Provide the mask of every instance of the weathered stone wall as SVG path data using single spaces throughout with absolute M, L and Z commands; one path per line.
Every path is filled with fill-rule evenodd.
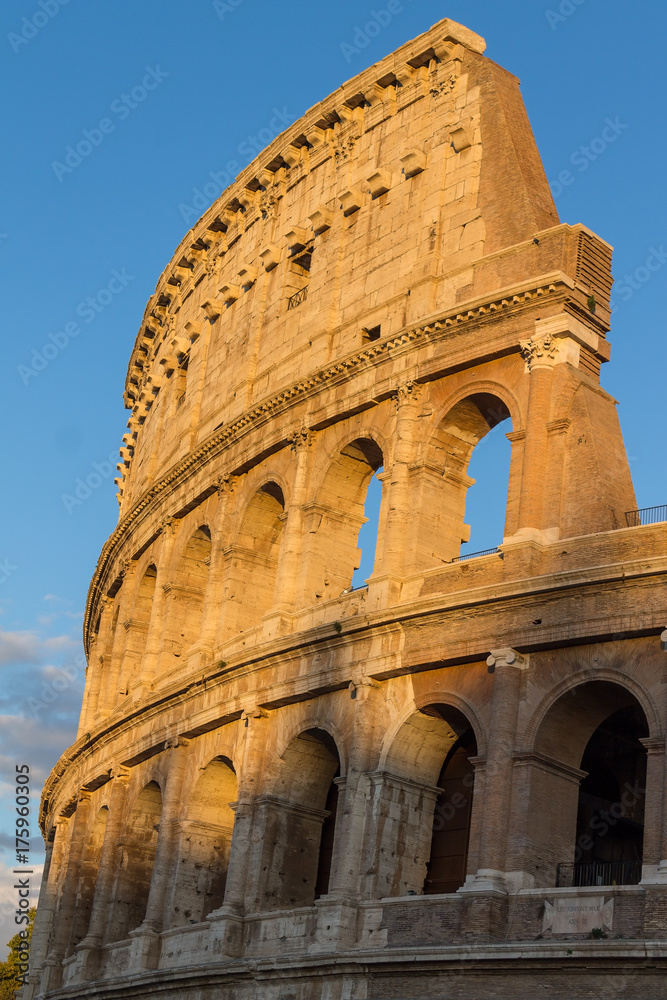
M 663 804 L 667 703 L 660 633 L 667 622 L 667 535 L 664 524 L 628 527 L 625 514 L 636 505 L 613 399 L 599 386 L 600 365 L 609 358 L 610 247 L 583 227 L 559 224 L 514 77 L 484 58 L 481 38 L 445 20 L 354 79 L 295 123 L 246 169 L 182 242 L 149 302 L 130 362 L 125 399 L 132 411 L 121 455 L 121 521 L 103 549 L 90 589 L 84 630 L 89 664 L 79 735 L 46 782 L 41 817 L 49 852 L 25 998 L 86 995 L 354 1000 L 366 997 L 533 997 L 547 984 L 554 997 L 602 996 L 608 976 L 617 997 L 657 996 L 667 945 L 667 812 Z M 583 754 L 601 723 L 623 710 L 640 720 L 646 767 L 641 885 L 557 886 L 557 869 L 574 861 Z M 473 448 L 502 420 L 512 446 L 504 537 L 493 553 L 459 562 Z M 366 587 L 351 588 L 367 485 L 379 469 L 382 491 L 375 565 Z M 427 886 L 436 831 L 444 831 L 439 850 L 466 870 L 457 892 L 431 895 Z M 446 764 L 464 746 L 470 781 L 448 784 Z M 620 799 L 618 819 L 633 821 L 632 803 Z

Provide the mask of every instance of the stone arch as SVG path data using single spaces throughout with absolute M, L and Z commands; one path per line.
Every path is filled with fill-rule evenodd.
M 350 588 L 354 571 L 359 565 L 360 552 L 357 546 L 359 530 L 365 522 L 364 507 L 368 486 L 373 475 L 384 463 L 383 451 L 376 441 L 364 431 L 345 443 L 340 443 L 328 466 L 313 500 L 305 509 L 305 532 L 309 542 L 306 560 L 307 566 L 306 575 L 308 591 L 307 604 L 337 597 Z M 382 528 L 381 523 L 377 541 L 377 552 L 382 550 Z
M 221 754 L 216 756 L 200 769 L 182 816 L 177 877 L 172 892 L 171 916 L 170 927 L 176 927 L 201 922 L 209 913 L 223 904 L 234 821 L 234 812 L 232 805 L 237 799 L 237 780 L 232 760 Z
M 88 828 L 80 865 L 72 922 L 66 956 L 73 954 L 76 946 L 87 934 L 94 898 L 100 861 L 109 812 L 108 806 L 102 805 L 91 817 Z
M 338 726 L 334 724 L 330 717 L 323 717 L 324 713 L 313 713 L 294 720 L 291 724 L 287 724 L 278 747 L 277 756 L 281 761 L 288 748 L 302 733 L 310 731 L 317 731 L 324 734 L 324 738 L 328 745 L 334 744 L 338 757 L 341 775 L 344 776 L 347 772 L 347 753 L 343 735 Z M 271 791 L 275 791 L 275 786 L 271 784 Z
M 189 534 L 179 554 L 175 557 L 169 581 L 165 588 L 167 597 L 165 612 L 162 670 L 168 672 L 174 665 L 182 663 L 191 647 L 201 639 L 202 618 L 210 565 L 212 541 L 210 528 L 206 523 L 202 523 Z
M 159 826 L 162 813 L 162 793 L 158 783 L 152 779 L 142 787 L 129 810 L 124 832 L 117 846 L 116 876 L 114 883 L 110 916 L 106 927 L 105 944 L 125 940 L 129 931 L 140 926 L 145 916 L 150 889 L 156 853 Z
M 431 562 L 448 562 L 460 555 L 462 543 L 470 538 L 470 526 L 465 524 L 466 497 L 468 489 L 474 483 L 467 471 L 474 448 L 496 425 L 508 419 L 514 424 L 520 413 L 515 399 L 506 389 L 493 383 L 480 382 L 463 388 L 449 398 L 434 420 L 432 433 L 423 453 L 424 460 L 421 484 L 419 535 L 421 550 L 431 552 Z M 510 485 L 507 498 L 504 536 L 513 532 L 518 507 L 519 473 L 516 459 L 510 471 Z
M 438 687 L 420 694 L 399 712 L 387 730 L 380 752 L 378 766 L 384 769 L 388 769 L 387 762 L 390 758 L 394 742 L 403 726 L 417 713 L 433 705 L 445 704 L 463 718 L 473 731 L 478 749 L 480 756 L 486 753 L 487 740 L 486 729 L 475 706 L 466 698 L 462 697 L 459 693 Z
M 587 858 L 595 842 L 595 823 L 589 830 L 584 814 L 597 787 L 598 798 L 603 798 L 600 774 L 605 766 L 596 757 L 606 732 L 612 744 L 621 730 L 628 748 L 633 741 L 633 766 L 641 776 L 642 793 L 633 800 L 637 811 L 641 810 L 643 827 L 644 794 L 646 789 L 646 752 L 640 741 L 651 734 L 651 724 L 643 705 L 625 678 L 590 677 L 590 673 L 578 683 L 565 683 L 556 697 L 550 696 L 548 705 L 542 704 L 531 729 L 531 751 L 521 755 L 519 781 L 524 787 L 527 800 L 524 868 L 533 876 L 538 887 L 556 884 L 558 866 L 565 874 L 563 878 L 578 878 L 577 869 L 583 856 Z M 606 831 L 616 831 L 621 813 Z M 612 844 L 613 835 L 604 846 Z
M 275 478 L 268 478 L 252 493 L 240 517 L 238 532 L 232 547 L 229 569 L 229 584 L 227 593 L 226 630 L 231 633 L 244 631 L 255 626 L 274 604 L 277 572 L 285 519 L 285 496 L 282 488 Z
M 583 669 L 566 677 L 559 683 L 553 686 L 540 702 L 525 728 L 525 734 L 521 749 L 528 752 L 537 748 L 538 733 L 547 715 L 562 698 L 584 684 L 600 681 L 621 687 L 637 700 L 647 720 L 651 738 L 662 738 L 664 731 L 660 713 L 654 699 L 648 691 L 632 677 L 617 670 L 600 667 Z
M 463 883 L 468 866 L 468 847 L 474 826 L 473 807 L 479 812 L 479 796 L 474 800 L 472 761 L 478 752 L 475 730 L 468 716 L 458 707 L 446 702 L 447 695 L 439 691 L 430 702 L 422 696 L 418 709 L 414 703 L 395 722 L 383 748 L 378 771 L 369 776 L 371 780 L 369 814 L 374 817 L 375 828 L 371 834 L 374 856 L 370 868 L 375 874 L 367 886 L 367 896 L 378 897 L 453 891 Z
M 326 894 L 328 889 L 336 821 L 337 787 L 335 780 L 340 775 L 340 759 L 337 744 L 325 729 L 312 728 L 304 730 L 291 739 L 277 760 L 269 792 L 258 799 L 256 809 L 256 822 L 262 832 L 261 855 L 256 866 L 258 876 L 254 888 L 254 905 L 259 911 L 311 905 L 318 896 Z

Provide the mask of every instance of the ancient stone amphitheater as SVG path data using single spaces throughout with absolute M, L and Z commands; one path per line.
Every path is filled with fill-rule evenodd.
M 447 19 L 348 82 L 286 130 L 237 179 L 182 241 L 148 303 L 129 365 L 124 401 L 132 411 L 121 453 L 120 520 L 100 555 L 84 618 L 89 667 L 79 735 L 45 784 L 41 814 L 48 856 L 24 997 L 285 1000 L 404 998 L 663 997 L 667 936 L 667 807 L 663 806 L 667 712 L 667 535 L 666 510 L 638 511 L 613 400 L 599 384 L 600 365 L 609 358 L 610 247 L 582 225 L 560 224 L 514 76 L 483 56 L 483 39 Z M 469 458 L 479 441 L 504 419 L 511 444 L 509 490 L 494 497 L 506 512 L 504 537 L 496 550 L 462 558 Z M 382 490 L 375 564 L 365 586 L 351 586 L 368 484 L 378 472 Z

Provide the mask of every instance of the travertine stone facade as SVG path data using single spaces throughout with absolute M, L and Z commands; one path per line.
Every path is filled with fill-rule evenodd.
M 129 366 L 125 396 L 131 415 L 120 456 L 120 522 L 103 549 L 90 589 L 84 627 L 89 666 L 79 735 L 46 782 L 41 810 L 48 857 L 25 997 L 188 998 L 195 1000 L 417 998 L 663 996 L 667 939 L 667 810 L 664 806 L 667 640 L 667 529 L 626 514 L 637 507 L 613 400 L 600 385 L 600 365 L 609 358 L 610 247 L 583 226 L 560 225 L 514 77 L 484 57 L 484 40 L 454 22 L 442 21 L 307 112 L 248 167 L 183 240 L 148 303 Z M 460 562 L 470 454 L 489 429 L 506 420 L 511 459 L 504 539 L 497 551 Z M 368 481 L 379 471 L 382 493 L 375 567 L 364 588 L 351 588 Z

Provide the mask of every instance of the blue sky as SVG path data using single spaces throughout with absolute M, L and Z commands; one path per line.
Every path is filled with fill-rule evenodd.
M 493 0 L 441 3 L 413 0 L 370 3 L 340 0 L 333 4 L 263 0 L 117 0 L 112 4 L 49 0 L 15 0 L 0 11 L 0 71 L 5 98 L 0 251 L 3 278 L 5 450 L 0 560 L 0 946 L 13 932 L 5 905 L 13 896 L 7 870 L 13 815 L 9 784 L 15 763 L 28 762 L 39 786 L 60 753 L 74 738 L 82 687 L 80 627 L 86 592 L 99 550 L 117 520 L 113 467 L 127 418 L 121 401 L 126 366 L 146 301 L 180 239 L 225 181 L 244 166 L 275 133 L 356 73 L 447 15 L 486 37 L 487 55 L 517 75 L 562 221 L 584 223 L 615 246 L 616 306 L 611 334 L 612 362 L 603 369 L 603 384 L 617 399 L 640 507 L 667 502 L 665 463 L 665 340 L 660 308 L 667 286 L 664 164 L 667 140 L 662 79 L 667 9 L 657 0 L 632 5 L 616 0 L 517 0 L 509 6 Z M 497 480 L 505 460 L 502 429 L 497 442 L 479 450 L 478 487 L 470 494 L 474 549 L 496 544 L 503 532 Z M 79 163 L 67 150 L 84 140 L 91 146 Z M 93 476 L 94 489 L 76 491 L 79 482 Z M 647 270 L 648 256 L 660 266 Z

